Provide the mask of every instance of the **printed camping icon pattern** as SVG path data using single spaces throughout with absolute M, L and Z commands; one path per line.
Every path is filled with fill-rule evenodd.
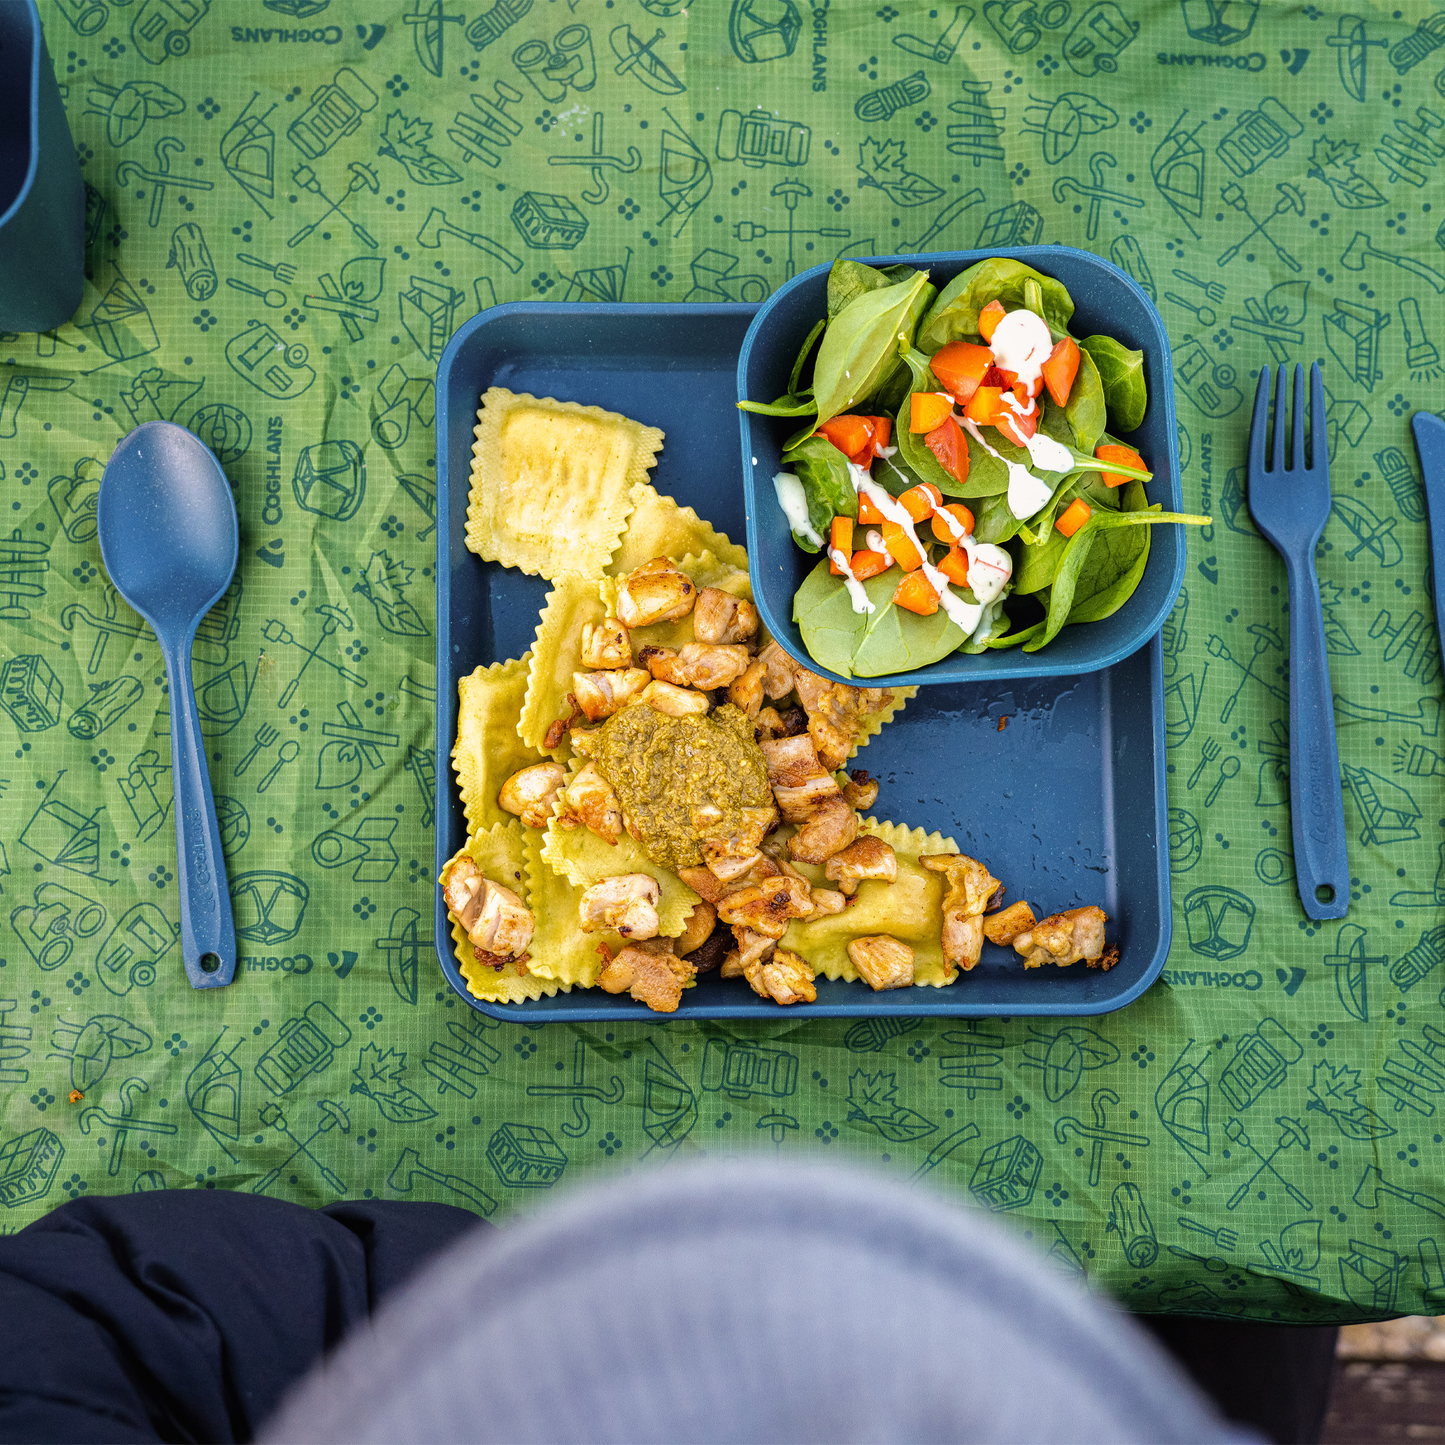
M 362 13 L 322 0 L 73 5 L 41 4 L 87 187 L 88 286 L 74 321 L 51 334 L 0 337 L 0 627 L 3 631 L 0 871 L 0 1229 L 88 1193 L 199 1186 L 264 1191 L 314 1204 L 346 1195 L 447 1199 L 486 1214 L 515 1210 L 593 1164 L 722 1147 L 847 1149 L 1019 1222 L 1059 1268 L 1144 1309 L 1307 1321 L 1445 1309 L 1445 1035 L 1435 1015 L 1445 959 L 1440 652 L 1427 585 L 1424 510 L 1407 417 L 1434 397 L 1445 339 L 1445 27 L 1439 16 L 1237 0 L 1087 0 L 843 11 L 785 0 L 643 1 L 641 11 L 496 0 L 446 8 L 389 0 Z M 757 301 L 804 267 L 842 255 L 1046 241 L 1106 254 L 1156 300 L 1172 336 L 1187 506 L 1216 520 L 1190 547 L 1188 582 L 1164 631 L 1175 943 L 1163 979 L 1139 1004 L 1101 1019 L 948 1027 L 902 1019 L 740 1026 L 505 1027 L 470 1010 L 443 985 L 431 936 L 435 364 L 452 330 L 476 310 L 509 300 Z M 95 497 L 105 457 L 131 426 L 159 417 L 189 426 L 216 451 L 235 487 L 245 547 L 235 585 L 202 626 L 194 665 L 245 967 L 232 988 L 201 1000 L 181 986 L 166 708 L 155 643 L 108 586 L 95 537 Z M 1319 359 L 1327 390 L 1334 509 L 1318 558 L 1345 783 L 1353 882 L 1349 920 L 1319 929 L 1297 908 L 1288 830 L 1287 629 L 1279 564 L 1243 505 L 1246 398 L 1259 365 Z

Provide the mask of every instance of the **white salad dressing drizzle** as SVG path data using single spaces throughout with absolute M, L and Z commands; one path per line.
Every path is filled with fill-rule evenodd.
M 1015 374 L 1016 380 L 1033 393 L 1041 376 L 1042 368 L 1052 351 L 1054 343 L 1047 324 L 1036 314 L 1026 309 L 1019 309 L 1006 314 L 998 323 L 989 342 L 998 369 Z
M 788 521 L 791 530 L 820 548 L 825 544 L 810 523 L 806 494 L 800 479 L 796 475 L 785 472 L 778 472 L 773 479 L 778 502 Z
M 951 620 L 967 635 L 971 635 L 985 612 L 985 601 L 997 596 L 1010 575 L 1011 561 L 1006 553 L 990 544 L 976 544 L 966 535 L 965 549 L 970 559 L 970 583 L 972 587 L 974 559 L 988 552 L 987 565 L 979 571 L 990 573 L 999 567 L 1000 558 L 1005 569 L 989 597 L 976 603 L 966 602 L 951 591 L 948 579 L 927 561 L 927 553 L 915 530 L 914 522 L 905 507 L 871 478 L 870 472 L 849 461 L 848 467 L 855 489 L 860 495 L 865 495 L 884 518 L 899 525 L 924 560 L 922 567 L 925 576 L 938 595 L 940 604 Z M 854 611 L 862 611 L 854 600 Z
M 1005 550 L 993 544 L 978 543 L 957 518 L 945 508 L 938 509 L 934 516 L 950 534 L 954 543 L 966 553 L 969 563 L 968 585 L 980 602 L 987 604 L 999 596 L 1011 575 L 1012 560 Z
M 964 416 L 962 424 L 972 438 L 986 451 L 1005 466 L 1009 480 L 1007 500 L 1010 512 L 1017 519 L 1025 519 L 1040 510 L 1050 499 L 1053 489 L 1034 475 L 1022 464 L 1006 459 L 984 439 L 976 422 Z
M 869 549 L 881 553 L 887 552 L 881 534 L 876 529 L 870 528 L 865 535 L 865 540 Z
M 839 549 L 830 548 L 828 554 L 831 562 L 838 567 L 843 579 L 855 613 L 872 613 L 877 609 L 868 597 L 861 582 L 852 571 L 849 558 Z

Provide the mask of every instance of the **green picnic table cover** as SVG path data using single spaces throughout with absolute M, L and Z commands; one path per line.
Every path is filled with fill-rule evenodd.
M 1441 661 L 1426 578 L 1427 532 L 1408 415 L 1435 398 L 1445 337 L 1445 18 L 1427 6 L 1259 5 L 1256 0 L 983 0 L 970 6 L 782 0 L 453 0 L 347 5 L 321 0 L 49 0 L 41 11 L 87 183 L 90 278 L 79 313 L 55 334 L 5 336 L 0 411 L 0 683 L 5 931 L 0 970 L 0 1230 L 82 1195 L 177 1187 L 259 1190 L 313 1205 L 346 1196 L 440 1198 L 502 1217 L 537 1204 L 553 1184 L 634 1160 L 751 1149 L 846 1151 L 1005 1216 L 1065 1269 L 1141 1310 L 1338 1322 L 1445 1308 L 1445 1067 Z M 1127 1010 L 1087 1021 L 811 1022 L 801 1008 L 756 1025 L 501 1026 L 452 995 L 433 959 L 433 369 L 448 336 L 478 308 L 512 299 L 759 300 L 793 271 L 839 253 L 1036 243 L 1084 246 L 1110 257 L 1155 295 L 1174 339 L 1185 502 L 1215 522 L 1190 536 L 1188 582 L 1165 632 L 1175 942 L 1162 980 Z M 237 582 L 203 625 L 195 667 L 244 960 L 231 989 L 192 993 L 178 959 L 166 693 L 154 640 L 107 584 L 94 529 L 97 479 L 118 438 L 156 417 L 186 424 L 214 447 L 235 486 L 243 538 Z M 1253 527 L 1241 493 L 1253 378 L 1262 363 L 1317 358 L 1325 367 L 1335 503 L 1319 556 L 1354 878 L 1348 921 L 1316 926 L 1299 909 L 1289 848 L 1284 567 Z

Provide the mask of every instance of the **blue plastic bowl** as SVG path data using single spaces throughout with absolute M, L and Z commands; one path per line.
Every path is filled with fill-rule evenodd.
M 1146 487 L 1148 498 L 1170 511 L 1183 509 L 1170 346 L 1162 319 L 1147 295 L 1122 270 L 1088 252 L 1061 246 L 869 257 L 878 266 L 903 262 L 927 269 L 938 289 L 977 261 L 996 256 L 1015 258 L 1064 283 L 1076 304 L 1069 331 L 1078 337 L 1104 333 L 1144 353 L 1149 405 L 1140 428 L 1121 437 L 1137 448 L 1155 474 Z M 976 655 L 954 654 L 927 667 L 885 676 L 890 683 L 945 683 L 1079 674 L 1109 667 L 1133 653 L 1161 630 L 1182 585 L 1187 558 L 1183 526 L 1162 525 L 1152 528 L 1150 557 L 1138 589 L 1124 606 L 1104 621 L 1065 628 L 1046 649 L 1030 654 L 1019 648 Z M 809 657 L 792 614 L 794 593 L 820 560 L 794 545 L 771 481 L 781 467 L 782 444 L 800 422 L 739 412 L 748 544 L 755 599 L 767 629 L 797 661 L 838 681 L 855 681 L 822 669 Z M 762 304 L 744 340 L 738 366 L 738 399 L 767 401 L 784 394 L 793 362 L 810 329 L 826 314 L 827 263 L 799 274 Z

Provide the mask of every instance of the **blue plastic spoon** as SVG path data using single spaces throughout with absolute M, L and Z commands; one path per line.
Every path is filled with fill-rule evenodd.
M 139 426 L 119 443 L 105 468 L 98 500 L 98 531 L 105 566 L 119 594 L 153 627 L 163 656 L 169 689 L 182 952 L 187 977 L 194 988 L 221 987 L 231 983 L 236 963 L 236 944 L 225 866 L 191 674 L 192 649 L 199 623 L 228 587 L 237 564 L 239 540 L 237 516 L 231 488 L 215 456 L 196 436 L 178 425 L 157 420 Z

